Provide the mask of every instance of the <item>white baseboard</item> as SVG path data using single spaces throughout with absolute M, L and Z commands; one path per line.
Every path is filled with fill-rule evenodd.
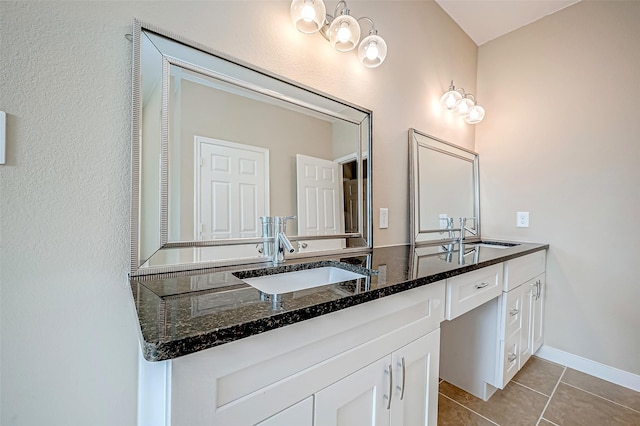
M 630 389 L 640 392 L 640 375 L 638 375 L 609 366 L 545 345 L 544 345 L 534 354 L 538 357 L 573 369 L 599 378 Z

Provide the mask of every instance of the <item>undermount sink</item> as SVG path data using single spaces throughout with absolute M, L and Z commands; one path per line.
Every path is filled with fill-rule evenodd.
M 480 242 L 478 243 L 473 243 L 472 245 L 476 247 L 484 247 L 496 249 L 507 249 L 518 245 L 520 244 L 514 243 L 490 242 Z
M 347 281 L 367 277 L 364 275 L 336 267 L 327 266 L 312 269 L 302 270 L 250 278 L 244 278 L 241 280 L 266 294 L 278 294 L 298 291 L 315 287 Z

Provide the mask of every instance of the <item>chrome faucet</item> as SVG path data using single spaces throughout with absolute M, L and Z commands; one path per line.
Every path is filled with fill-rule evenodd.
M 276 216 L 272 217 L 264 216 L 260 217 L 262 229 L 262 238 L 265 238 L 263 245 L 264 246 L 263 253 L 265 257 L 271 258 L 273 265 L 278 265 L 285 262 L 285 250 L 292 254 L 295 250 L 286 235 L 286 221 L 297 218 L 294 216 Z
M 448 242 L 446 246 L 444 245 L 440 246 L 446 251 L 451 252 L 454 250 L 455 238 L 454 219 L 446 217 L 447 218 L 440 218 L 440 221 L 446 221 L 446 229 L 448 232 Z
M 288 220 L 295 219 L 295 216 L 276 216 L 274 223 L 275 227 L 274 236 L 274 243 L 273 264 L 277 265 L 285 262 L 285 248 L 288 253 L 294 253 L 295 250 L 286 235 L 286 221 Z
M 470 219 L 475 221 L 475 217 L 471 217 L 467 218 L 466 217 L 462 217 L 458 220 L 460 221 L 460 226 L 459 243 L 460 245 L 464 244 L 465 236 L 465 232 L 468 232 L 475 236 L 476 234 L 477 236 L 477 231 L 471 229 L 466 226 L 466 222 L 469 218 Z
M 273 246 L 272 261 L 275 266 L 285 262 L 285 250 L 289 253 L 294 253 L 295 249 L 289 240 L 286 235 L 286 221 L 297 218 L 294 216 L 275 216 L 273 222 L 274 226 L 273 231 L 274 244 Z

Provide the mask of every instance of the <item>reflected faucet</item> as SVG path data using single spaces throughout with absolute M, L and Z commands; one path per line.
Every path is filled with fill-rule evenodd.
M 286 235 L 286 221 L 297 218 L 294 216 L 277 216 L 273 217 L 261 217 L 262 227 L 262 238 L 269 238 L 269 241 L 265 241 L 264 246 L 264 255 L 271 258 L 273 265 L 278 265 L 285 262 L 285 252 L 293 253 L 295 250 L 293 246 Z

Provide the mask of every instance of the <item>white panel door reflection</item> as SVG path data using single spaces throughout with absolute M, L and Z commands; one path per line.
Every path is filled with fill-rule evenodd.
M 195 230 L 196 240 L 260 237 L 259 216 L 269 216 L 269 150 L 263 148 L 196 136 L 196 172 L 195 181 L 196 185 Z
M 339 163 L 328 160 L 297 154 L 296 158 L 297 170 L 297 201 L 298 235 L 331 235 L 344 233 L 344 223 L 342 185 L 342 169 Z

